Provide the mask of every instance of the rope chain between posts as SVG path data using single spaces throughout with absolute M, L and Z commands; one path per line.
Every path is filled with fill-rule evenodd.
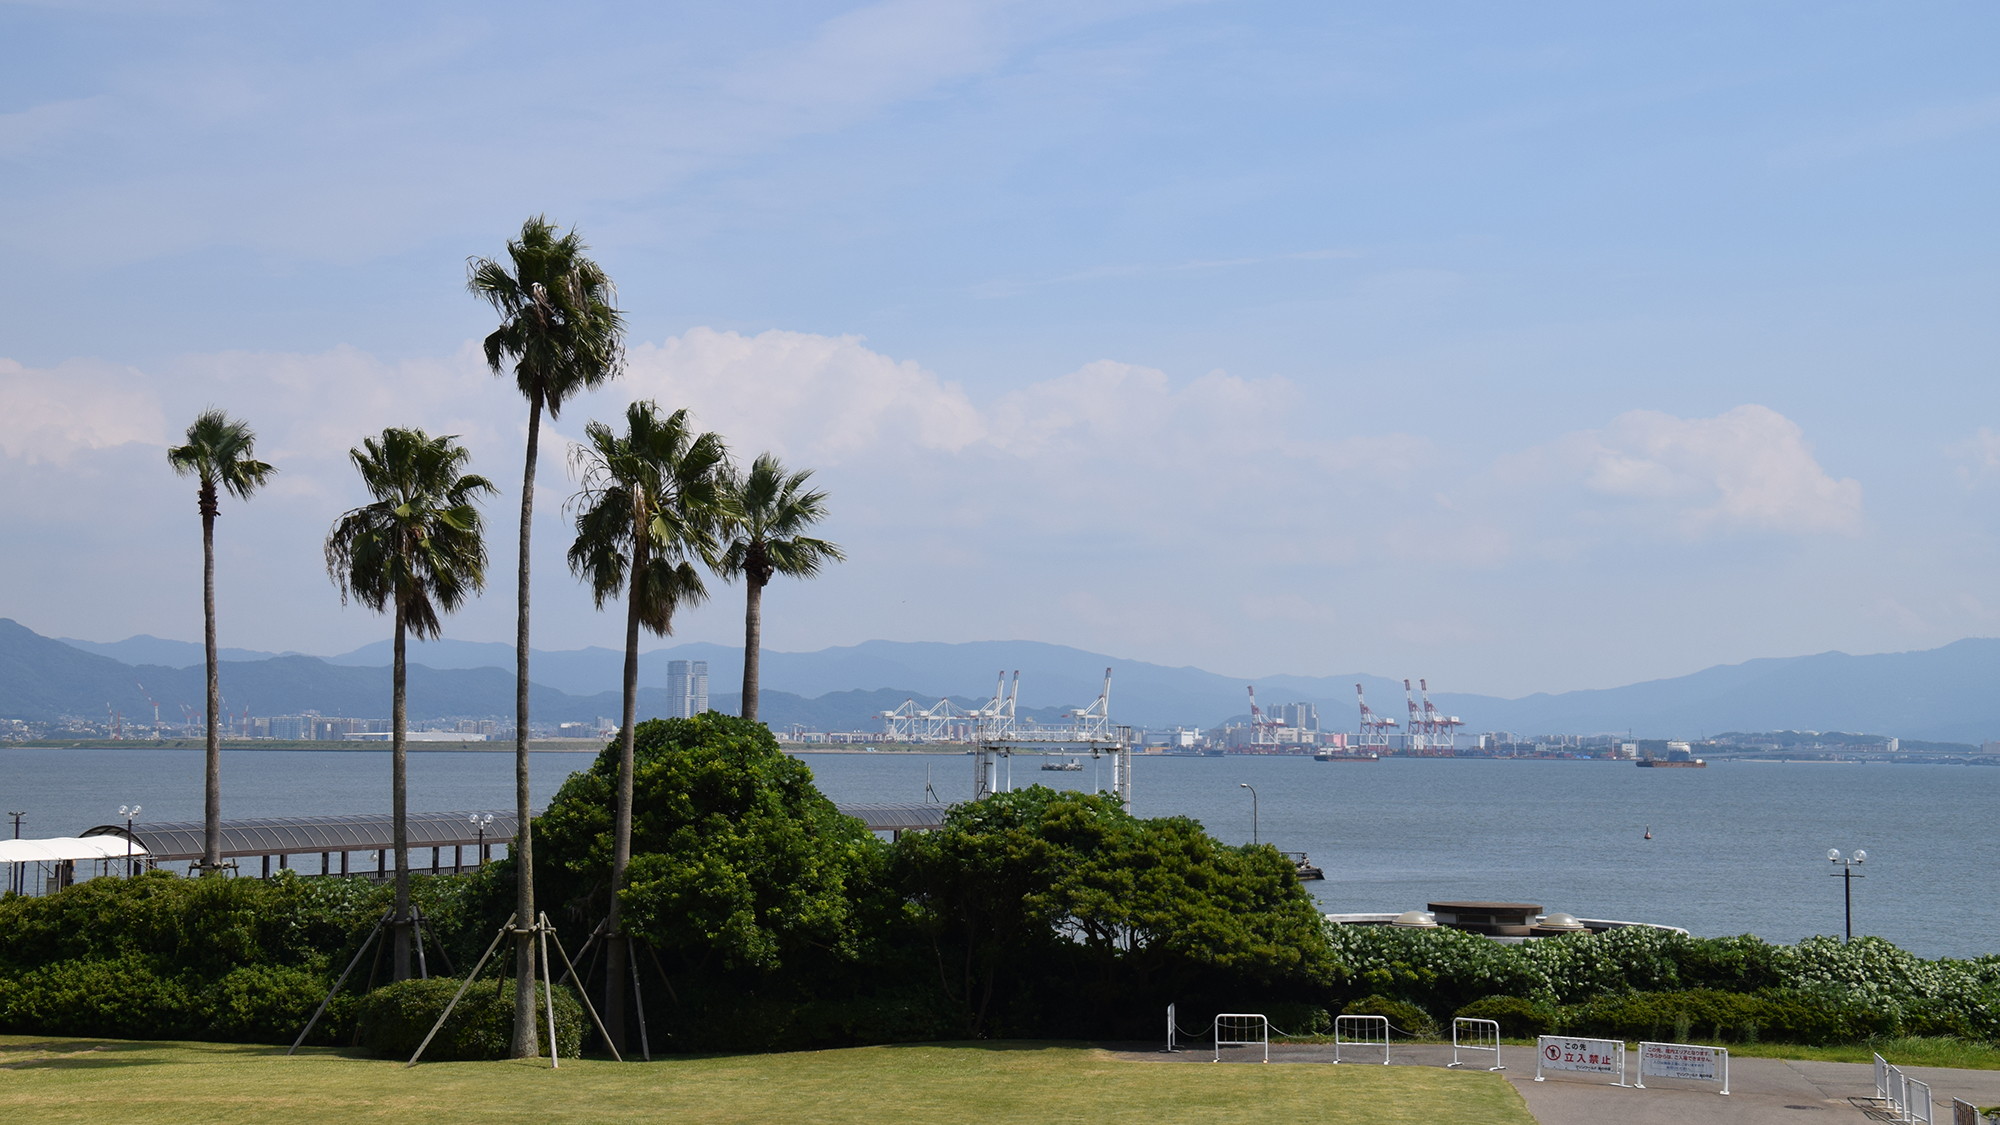
M 1213 1040 L 1213 1027 L 1198 1033 L 1192 1033 L 1179 1025 L 1177 1020 L 1174 1024 L 1177 1036 L 1197 1043 Z M 1321 1033 L 1301 1035 L 1286 1032 L 1270 1024 L 1267 1019 L 1266 1026 L 1273 1037 L 1281 1039 L 1310 1039 Z M 1412 1040 L 1419 1038 L 1416 1034 L 1392 1024 L 1385 1024 L 1393 1033 Z

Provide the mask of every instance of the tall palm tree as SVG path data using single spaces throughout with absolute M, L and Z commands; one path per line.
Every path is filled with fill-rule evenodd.
M 623 364 L 623 317 L 615 307 L 615 288 L 606 273 L 585 255 L 586 247 L 574 230 L 562 235 L 539 215 L 525 222 L 518 238 L 507 242 L 508 264 L 479 257 L 468 262 L 468 288 L 493 306 L 502 322 L 484 341 L 484 355 L 493 373 L 504 376 L 510 365 L 517 387 L 530 404 L 522 489 L 518 550 L 516 722 L 516 786 L 518 834 L 512 849 L 516 867 L 515 1014 L 510 1056 L 532 1057 L 540 1053 L 534 1015 L 533 927 L 535 923 L 529 769 L 530 550 L 533 496 L 541 414 L 545 409 L 554 419 L 567 397 L 617 376 Z
M 206 736 L 204 846 L 200 868 L 204 875 L 221 875 L 220 718 L 219 660 L 216 633 L 214 531 L 221 491 L 245 500 L 276 471 L 271 465 L 253 458 L 255 435 L 245 422 L 229 418 L 222 410 L 212 408 L 201 413 L 186 431 L 186 444 L 167 450 L 168 462 L 179 475 L 198 478 L 198 504 L 202 522 L 204 573 L 203 585 L 206 674 Z
M 619 769 L 615 802 L 613 859 L 607 917 L 606 1025 L 616 1049 L 624 1047 L 624 977 L 627 967 L 627 945 L 622 932 L 618 892 L 623 889 L 631 852 L 638 649 L 641 627 L 661 637 L 671 633 L 674 611 L 708 596 L 695 562 L 711 563 L 716 557 L 716 529 L 729 504 L 727 450 L 719 434 L 692 432 L 686 408 L 662 418 L 655 403 L 641 400 L 628 406 L 624 435 L 597 421 L 586 425 L 586 443 L 576 448 L 576 460 L 583 470 L 583 489 L 575 499 L 577 536 L 567 555 L 571 570 L 589 583 L 598 609 L 623 594 L 626 611 Z
M 757 719 L 759 692 L 762 590 L 778 574 L 805 579 L 816 575 L 824 564 L 846 558 L 837 544 L 803 534 L 825 516 L 825 492 L 807 489 L 811 470 L 789 473 L 774 455 L 766 453 L 758 456 L 747 473 L 732 484 L 738 510 L 729 532 L 731 539 L 720 561 L 720 572 L 729 577 L 743 575 L 747 585 L 746 624 L 741 714 L 744 719 Z
M 394 619 L 392 678 L 392 814 L 395 861 L 394 980 L 409 978 L 411 925 L 407 823 L 406 637 L 435 638 L 441 634 L 440 614 L 453 611 L 483 586 L 487 556 L 477 499 L 496 490 L 485 477 L 463 471 L 470 454 L 449 435 L 432 438 L 420 430 L 389 428 L 349 452 L 374 502 L 348 511 L 336 521 L 324 545 L 328 570 L 345 603 L 349 595 L 377 612 L 389 607 Z

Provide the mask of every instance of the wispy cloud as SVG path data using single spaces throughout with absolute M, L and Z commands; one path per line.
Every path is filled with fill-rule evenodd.
M 972 287 L 970 291 L 976 297 L 991 299 L 1010 297 L 1038 288 L 1113 280 L 1205 273 L 1286 263 L 1357 259 L 1363 256 L 1360 251 L 1340 249 L 1320 249 L 1278 254 L 1151 263 L 1110 264 L 1037 279 L 988 281 Z
M 1771 163 L 1778 166 L 1810 166 L 1837 163 L 1916 146 L 1943 143 L 2000 126 L 2000 94 L 1983 98 L 1932 105 L 1910 112 L 1865 123 L 1854 128 L 1796 142 L 1771 154 Z

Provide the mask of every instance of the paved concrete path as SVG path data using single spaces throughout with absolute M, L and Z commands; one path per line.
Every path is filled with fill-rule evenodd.
M 1516 1087 L 1540 1125 L 1805 1125 L 1889 1121 L 1889 1115 L 1873 1103 L 1872 1065 L 1739 1057 L 1730 1059 L 1730 1095 L 1721 1095 L 1716 1084 L 1653 1078 L 1644 1089 L 1614 1086 L 1583 1075 L 1553 1075 L 1539 1083 L 1534 1080 L 1535 1055 L 1531 1046 L 1502 1046 L 1500 1074 Z M 1977 1106 L 2000 1105 L 2000 1071 L 1902 1067 L 1906 1074 L 1930 1084 L 1934 1100 L 1933 1120 L 1949 1125 L 1954 1096 Z M 1390 1050 L 1391 1065 L 1446 1066 L 1451 1060 L 1451 1046 L 1397 1044 Z M 1271 1047 L 1271 1062 L 1333 1064 L 1334 1047 L 1320 1044 L 1276 1044 Z M 1121 1049 L 1129 1057 L 1184 1062 L 1210 1062 L 1213 1049 L 1198 1048 L 1169 1055 L 1157 1050 Z M 1380 1065 L 1380 1049 L 1343 1047 L 1343 1065 Z M 1225 1064 L 1254 1063 L 1260 1053 L 1251 1048 L 1224 1051 Z M 1628 1082 L 1637 1072 L 1637 1054 L 1628 1054 Z

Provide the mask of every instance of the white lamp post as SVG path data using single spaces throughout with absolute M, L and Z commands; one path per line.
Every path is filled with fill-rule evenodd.
M 1843 879 L 1845 894 L 1846 929 L 1845 940 L 1851 942 L 1852 938 L 1852 879 L 1864 877 L 1855 873 L 1853 868 L 1864 863 L 1867 857 L 1866 850 L 1856 849 L 1850 857 L 1844 858 L 1839 850 L 1830 848 L 1826 856 L 1830 862 L 1840 865 L 1842 869 L 1834 875 Z

